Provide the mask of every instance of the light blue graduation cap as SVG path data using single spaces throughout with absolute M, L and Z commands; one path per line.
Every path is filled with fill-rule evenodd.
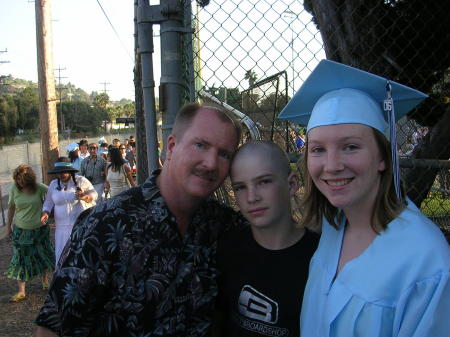
M 397 194 L 401 198 L 395 122 L 404 116 L 426 98 L 426 94 L 408 87 L 381 77 L 343 64 L 328 60 L 322 60 L 305 81 L 298 91 L 281 112 L 278 117 L 307 127 L 307 132 L 318 126 L 353 123 L 367 125 L 381 132 L 391 141 L 394 178 Z
M 74 142 L 70 143 L 66 148 L 67 152 L 69 153 L 77 149 L 78 149 L 79 146 L 78 143 Z

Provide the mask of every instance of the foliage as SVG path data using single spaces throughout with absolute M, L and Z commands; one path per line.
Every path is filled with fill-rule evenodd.
M 251 69 L 249 70 L 247 70 L 245 74 L 244 79 L 248 80 L 249 84 L 250 87 L 254 85 L 255 84 L 257 79 L 257 75 L 255 71 Z
M 98 107 L 92 106 L 89 103 L 81 101 L 71 101 L 63 103 L 63 109 L 65 120 L 66 127 L 72 130 L 80 132 L 95 132 L 104 125 L 104 121 L 108 119 L 107 110 Z M 59 104 L 58 107 L 59 110 Z
M 91 104 L 92 103 L 91 96 L 86 92 L 82 89 L 78 88 L 73 84 L 69 82 L 63 86 L 67 89 L 62 91 L 62 99 L 66 101 L 72 101 L 70 100 L 79 101 L 83 101 L 87 102 Z
M 14 136 L 17 124 L 17 108 L 15 104 L 12 96 L 7 94 L 1 94 L 0 97 L 0 142 L 4 141 L 5 138 L 9 137 Z
M 450 198 L 442 198 L 442 195 L 436 192 L 428 194 L 430 195 L 423 201 L 421 206 L 421 210 L 425 215 L 430 216 L 449 216 L 450 212 Z
M 39 124 L 39 99 L 38 95 L 37 88 L 27 87 L 22 91 L 17 94 L 14 99 L 18 111 L 17 128 L 24 130 L 37 129 Z
M 94 107 L 98 108 L 105 109 L 107 108 L 110 102 L 109 97 L 109 95 L 105 93 L 101 93 L 101 94 L 96 95 L 93 101 L 93 103 Z
M 31 81 L 15 78 L 10 75 L 0 75 L 0 94 L 6 93 L 9 94 L 15 94 L 19 92 L 28 87 L 37 89 L 37 84 Z
M 15 78 L 11 76 L 0 75 L 0 143 L 9 142 L 13 141 L 19 130 L 23 133 L 22 138 L 27 135 L 35 135 L 39 128 L 39 96 L 37 84 L 30 81 Z M 124 98 L 117 102 L 111 102 L 108 95 L 105 93 L 92 92 L 90 95 L 83 90 L 70 83 L 64 85 L 63 89 L 61 92 L 62 100 L 62 109 L 64 114 L 66 127 L 74 131 L 87 132 L 96 132 L 99 128 L 104 126 L 104 121 L 111 121 L 117 117 L 134 117 L 135 113 L 134 102 Z M 57 107 L 59 117 L 61 106 L 58 102 Z

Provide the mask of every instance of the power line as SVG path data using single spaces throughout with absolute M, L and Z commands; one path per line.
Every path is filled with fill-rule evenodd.
M 109 82 L 101 82 L 98 84 L 102 84 L 103 86 L 103 93 L 105 93 L 106 95 L 107 91 L 111 91 L 106 89 L 107 85 L 112 84 Z
M 6 53 L 9 51 L 6 49 L 4 50 L 0 50 L 0 54 L 2 53 Z M 0 64 L 9 63 L 11 62 L 9 61 L 0 61 Z
M 61 80 L 62 78 L 66 78 L 68 77 L 61 76 L 61 71 L 63 71 L 67 69 L 65 68 L 61 68 L 61 66 L 59 66 L 59 67 L 54 70 L 57 70 L 58 72 L 58 86 L 57 90 L 59 91 L 60 114 L 60 129 L 62 133 L 65 129 L 65 120 L 63 112 L 62 97 L 62 90 L 64 90 L 68 88 L 61 85 Z
M 107 14 L 103 8 L 99 0 L 96 0 L 99 6 L 105 17 L 109 23 L 115 34 L 125 51 L 133 62 L 134 62 L 134 58 L 133 58 L 123 42 L 120 37 L 112 23 L 109 18 Z

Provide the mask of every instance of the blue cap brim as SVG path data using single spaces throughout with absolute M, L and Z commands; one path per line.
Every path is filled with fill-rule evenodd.
M 383 114 L 382 104 L 386 97 L 386 89 L 387 79 L 343 64 L 328 60 L 322 60 L 303 84 L 299 90 L 280 113 L 279 118 L 288 120 L 292 122 L 307 126 L 317 101 L 324 95 L 335 90 L 347 88 L 359 90 L 369 95 L 380 106 L 379 113 Z M 395 82 L 391 81 L 395 115 L 397 121 L 400 119 L 427 97 L 427 95 L 421 92 Z M 350 113 L 347 109 L 347 114 L 352 113 L 361 123 L 374 127 L 363 114 L 373 112 L 362 111 L 355 105 Z M 337 107 L 333 117 L 335 121 L 331 124 L 339 124 L 346 123 L 343 119 L 340 123 L 339 107 Z M 320 116 L 315 116 L 315 126 L 320 126 Z M 323 126 L 331 123 L 325 120 L 329 117 L 324 116 Z M 384 115 L 382 119 L 387 119 Z

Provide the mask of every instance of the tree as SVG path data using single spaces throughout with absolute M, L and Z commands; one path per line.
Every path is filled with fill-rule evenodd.
M 132 103 L 129 103 L 121 105 L 121 112 L 120 116 L 132 118 L 135 117 L 135 106 L 134 102 L 130 102 Z
M 248 80 L 249 84 L 249 87 L 253 86 L 256 82 L 257 78 L 257 75 L 255 71 L 251 69 L 249 70 L 247 70 L 245 74 L 244 79 Z
M 107 120 L 108 116 L 106 110 L 98 107 L 97 108 L 90 105 L 89 103 L 81 101 L 71 101 L 69 102 L 65 102 L 63 110 L 65 119 L 66 127 L 72 130 L 75 130 L 79 132 L 94 132 L 103 126 L 103 121 Z M 59 105 L 57 108 L 60 109 Z
M 207 90 L 210 91 L 215 90 L 216 95 L 215 96 L 222 102 L 224 102 L 231 106 L 240 111 L 242 110 L 241 101 L 241 94 L 238 88 L 233 88 L 221 87 L 217 88 L 213 87 Z
M 438 84 L 447 82 L 445 75 L 449 71 L 450 61 L 450 3 L 433 1 L 424 6 L 422 0 L 387 0 L 383 1 L 337 0 L 305 0 L 304 6 L 312 15 L 322 37 L 327 58 L 353 66 L 400 82 L 429 94 L 431 97 L 408 115 L 423 126 L 428 126 L 430 131 L 413 153 L 413 158 L 449 160 L 450 154 L 450 134 L 449 130 L 450 120 L 450 106 L 442 101 L 443 93 Z M 417 168 L 406 170 L 404 177 L 409 196 L 416 205 L 420 205 L 434 182 L 437 170 L 425 170 Z
M 34 130 L 38 128 L 39 122 L 39 99 L 37 89 L 32 87 L 27 87 L 15 96 L 14 99 L 18 114 L 17 127 L 24 130 Z
M 94 107 L 98 108 L 105 109 L 107 108 L 110 102 L 109 97 L 109 95 L 105 93 L 101 93 L 101 94 L 96 95 L 93 101 L 93 103 Z
M 6 94 L 0 94 L 0 142 L 4 142 L 6 138 L 12 137 L 15 135 L 17 123 L 17 108 L 14 102 L 13 96 Z
M 109 95 L 105 93 L 101 93 L 101 94 L 96 95 L 93 100 L 93 103 L 94 109 L 96 113 L 107 117 L 104 119 L 111 122 L 114 120 L 116 114 L 116 110 L 115 108 L 110 106 L 110 104 Z

